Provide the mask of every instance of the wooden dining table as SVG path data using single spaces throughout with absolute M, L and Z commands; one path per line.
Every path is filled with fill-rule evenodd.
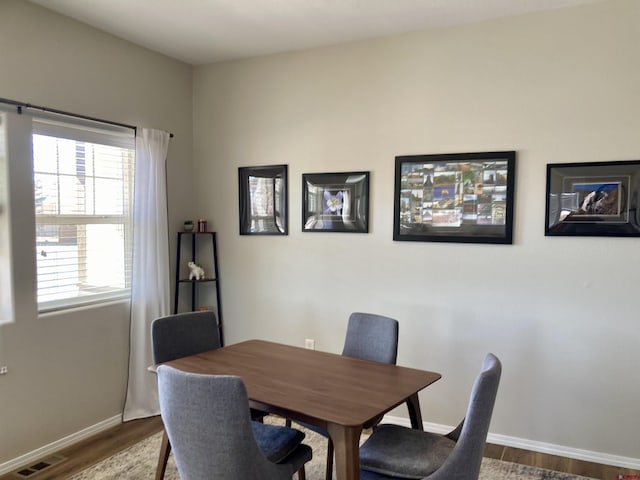
M 203 374 L 234 375 L 241 377 L 246 387 L 251 407 L 287 418 L 319 426 L 327 430 L 334 444 L 336 480 L 359 480 L 359 441 L 364 424 L 402 404 L 407 403 L 412 427 L 422 429 L 422 420 L 418 398 L 418 392 L 442 377 L 439 373 L 376 362 L 261 340 L 249 340 L 202 353 L 170 361 L 165 364 L 184 371 Z

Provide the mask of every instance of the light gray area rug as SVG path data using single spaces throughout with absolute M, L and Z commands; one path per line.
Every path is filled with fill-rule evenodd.
M 161 439 L 162 434 L 158 433 L 72 477 L 71 480 L 120 480 L 124 479 L 141 480 L 150 480 L 154 479 Z M 583 477 L 491 459 L 484 459 L 479 480 L 589 480 Z M 313 460 L 305 465 L 307 480 L 323 480 L 326 455 L 327 439 L 309 430 L 303 429 L 306 435 L 304 442 L 313 448 Z M 164 480 L 180 480 L 171 455 Z

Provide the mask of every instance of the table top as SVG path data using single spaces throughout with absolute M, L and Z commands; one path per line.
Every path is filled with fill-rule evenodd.
M 240 376 L 244 381 L 252 407 L 281 415 L 285 417 L 325 427 L 328 422 L 344 426 L 359 426 L 403 403 L 409 397 L 442 377 L 438 373 L 358 359 L 345 356 L 260 340 L 250 340 L 165 363 L 181 370 L 196 373 Z

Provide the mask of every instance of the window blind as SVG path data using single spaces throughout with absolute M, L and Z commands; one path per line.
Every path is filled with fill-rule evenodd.
M 37 295 L 40 312 L 49 310 L 125 296 L 129 294 L 131 272 L 133 174 L 135 151 L 135 136 L 131 129 L 85 121 L 68 122 L 46 116 L 34 117 L 32 138 L 33 152 L 34 197 L 36 220 Z

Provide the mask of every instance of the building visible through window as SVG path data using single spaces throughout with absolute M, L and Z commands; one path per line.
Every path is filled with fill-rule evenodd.
M 131 225 L 133 193 L 134 137 L 132 131 L 125 133 L 46 120 L 34 120 L 33 143 L 33 171 L 36 224 L 37 294 L 40 309 L 44 310 L 120 297 L 128 294 L 130 283 L 131 259 Z

